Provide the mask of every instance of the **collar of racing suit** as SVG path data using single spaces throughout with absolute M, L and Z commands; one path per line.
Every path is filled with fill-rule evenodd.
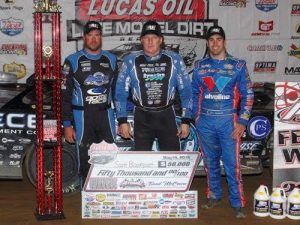
M 226 54 L 224 59 L 222 59 L 222 60 L 211 57 L 211 56 L 208 52 L 207 54 L 208 58 L 209 58 L 214 62 L 218 62 L 216 63 L 221 62 L 223 62 L 227 60 L 227 59 L 232 57 L 232 55 L 230 55 L 226 50 Z
M 149 56 L 144 53 L 144 50 L 143 53 L 145 57 L 148 62 L 153 61 L 160 59 L 163 52 L 162 48 L 159 53 L 160 54 L 158 54 L 155 56 Z
M 81 50 L 86 57 L 90 59 L 95 60 L 99 59 L 102 55 L 102 51 L 103 53 L 102 49 L 98 54 L 92 54 L 88 52 L 84 47 L 82 50 Z

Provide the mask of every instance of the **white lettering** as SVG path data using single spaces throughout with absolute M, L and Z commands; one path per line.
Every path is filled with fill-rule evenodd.
M 220 100 L 225 100 L 230 99 L 230 95 L 214 94 L 216 95 L 208 94 L 206 96 L 205 94 L 205 99 Z
M 166 16 L 171 14 L 174 10 L 176 6 L 176 0 L 169 0 L 165 1 L 165 2 L 162 9 L 164 11 L 162 11 L 165 16 L 166 14 Z
M 3 122 L 3 119 L 4 113 L 0 113 L 0 122 Z M 4 127 L 4 123 L 0 123 L 0 127 Z
M 28 128 L 33 129 L 35 129 L 36 125 L 36 115 L 32 114 L 29 114 L 27 120 L 27 124 Z
M 129 15 L 131 15 L 135 13 L 135 14 L 139 15 L 141 14 L 141 10 L 142 4 L 141 0 L 137 1 L 136 1 L 133 6 L 129 13 Z
M 90 5 L 89 8 L 87 15 L 96 15 L 97 14 L 97 10 L 95 9 L 94 8 L 96 1 L 97 0 L 92 0 Z
M 19 118 L 23 119 L 25 114 L 8 114 L 7 117 L 7 125 L 12 128 L 24 128 L 25 126 L 25 125 L 21 123 L 21 125 L 19 122 L 19 124 L 16 122 L 14 122 L 14 119 L 18 119 Z
M 149 15 L 150 15 L 154 12 L 155 8 L 155 3 L 157 3 L 157 0 L 149 0 L 148 2 L 147 0 L 146 7 L 148 8 L 143 10 L 144 15 L 148 16 Z
M 124 3 L 129 4 L 129 0 L 119 0 L 119 1 L 116 6 L 116 13 L 119 15 L 123 15 L 127 12 L 127 8 L 123 7 L 120 6 Z M 124 9 L 121 9 L 122 8 Z
M 103 103 L 107 101 L 107 95 L 99 95 L 95 96 L 87 96 L 86 98 L 86 102 L 87 100 L 88 104 L 98 104 Z
M 189 30 L 188 25 L 186 22 L 178 22 L 178 34 L 188 34 Z
M 101 14 L 104 15 L 110 15 L 115 4 L 115 0 L 103 0 L 103 3 L 101 7 Z M 110 4 L 107 8 L 108 3 L 109 1 L 110 3 Z

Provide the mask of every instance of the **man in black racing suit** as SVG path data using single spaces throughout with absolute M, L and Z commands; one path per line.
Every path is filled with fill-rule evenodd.
M 88 149 L 92 143 L 98 143 L 103 140 L 112 144 L 115 140 L 115 122 L 113 112 L 111 108 L 112 88 L 113 81 L 117 73 L 117 60 L 114 55 L 106 51 L 101 50 L 102 40 L 102 27 L 97 21 L 88 21 L 84 27 L 84 35 L 83 37 L 84 45 L 83 49 L 67 57 L 64 63 L 63 70 L 64 78 L 62 84 L 62 117 L 66 141 L 71 143 L 75 142 L 77 150 L 79 168 L 79 172 L 83 185 L 89 170 L 89 162 Z
M 153 141 L 157 138 L 160 151 L 176 151 L 180 150 L 180 142 L 179 138 L 186 138 L 189 133 L 189 125 L 191 117 L 192 99 L 191 84 L 182 58 L 176 53 L 164 50 L 161 48 L 163 40 L 161 29 L 158 23 L 154 21 L 149 21 L 144 24 L 141 35 L 141 42 L 143 50 L 131 54 L 125 57 L 123 64 L 117 79 L 115 96 L 116 110 L 119 126 L 119 134 L 125 138 L 130 138 L 132 135 L 127 119 L 127 113 L 126 108 L 129 91 L 131 91 L 133 102 L 135 106 L 134 111 L 134 134 L 135 150 L 140 151 L 148 151 L 152 149 Z M 178 130 L 176 125 L 174 105 L 175 94 L 178 90 L 180 96 L 182 109 L 182 116 L 180 129 Z

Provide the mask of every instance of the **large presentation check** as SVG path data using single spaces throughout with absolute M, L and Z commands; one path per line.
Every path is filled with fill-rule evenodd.
M 150 191 L 188 191 L 190 187 L 195 171 L 199 161 L 200 154 L 197 152 L 115 152 L 111 154 L 106 153 L 102 155 L 98 155 L 90 160 L 91 164 L 92 164 L 84 187 L 84 191 L 123 191 L 137 191 L 141 192 Z

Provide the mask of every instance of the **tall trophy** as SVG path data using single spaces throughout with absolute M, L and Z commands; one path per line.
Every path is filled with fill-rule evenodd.
M 61 83 L 61 64 L 60 28 L 60 16 L 61 12 L 56 0 L 36 0 L 34 8 L 34 44 L 36 95 L 36 116 L 37 120 L 36 131 L 36 186 L 37 204 L 35 214 L 38 220 L 64 219 L 63 208 L 62 185 L 62 142 L 61 119 L 60 83 Z M 43 35 L 43 17 L 51 17 L 51 25 L 52 39 L 49 44 L 44 44 Z M 52 102 L 51 107 L 44 107 L 43 91 L 46 85 L 52 87 Z M 44 155 L 44 151 L 53 151 L 53 165 L 50 171 L 45 171 Z

